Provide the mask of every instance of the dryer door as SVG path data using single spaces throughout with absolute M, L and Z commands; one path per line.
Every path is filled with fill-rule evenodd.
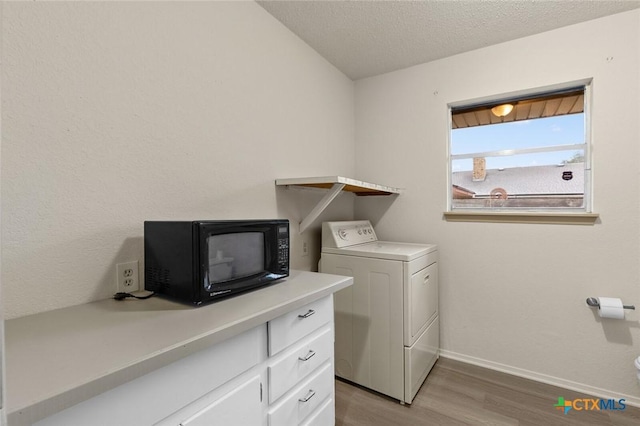
M 424 268 L 411 276 L 408 292 L 408 298 L 410 306 L 410 312 L 408 316 L 409 324 L 407 324 L 407 328 L 410 333 L 410 341 L 406 341 L 405 345 L 409 346 L 414 344 L 416 340 L 435 318 L 438 312 L 438 276 L 437 263 L 434 263 Z

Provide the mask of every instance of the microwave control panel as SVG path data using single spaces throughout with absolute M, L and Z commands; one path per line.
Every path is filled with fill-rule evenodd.
M 289 230 L 288 226 L 281 226 L 278 230 L 278 261 L 280 266 L 288 269 L 289 263 Z

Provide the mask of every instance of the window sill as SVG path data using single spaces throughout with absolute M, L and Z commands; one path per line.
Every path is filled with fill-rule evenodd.
M 599 215 L 594 213 L 556 213 L 534 212 L 486 212 L 474 211 L 464 212 L 457 211 L 453 212 L 444 212 L 444 216 L 447 221 L 454 222 L 473 222 L 496 223 L 517 223 L 540 224 L 556 224 L 579 225 L 594 225 L 599 218 Z

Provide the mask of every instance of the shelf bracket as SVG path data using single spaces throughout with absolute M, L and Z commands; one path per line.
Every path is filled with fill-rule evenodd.
M 369 183 L 339 176 L 325 176 L 323 177 L 309 177 L 285 179 L 276 179 L 275 184 L 278 186 L 295 186 L 317 188 L 328 190 L 324 197 L 303 220 L 299 223 L 299 232 L 302 233 L 315 221 L 326 208 L 337 196 L 342 191 L 351 192 L 358 196 L 387 195 L 400 194 L 403 189 Z
M 300 223 L 299 230 L 300 233 L 304 232 L 320 215 L 329 204 L 338 196 L 345 186 L 345 183 L 334 183 L 331 188 L 314 208 Z

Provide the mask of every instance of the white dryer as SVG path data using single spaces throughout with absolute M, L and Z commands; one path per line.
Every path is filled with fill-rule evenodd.
M 346 222 L 324 222 L 322 228 L 322 249 L 319 271 L 354 277 L 354 285 L 335 293 L 335 364 L 337 376 L 410 404 L 439 356 L 438 290 L 437 245 L 378 241 L 370 221 L 350 221 Z

